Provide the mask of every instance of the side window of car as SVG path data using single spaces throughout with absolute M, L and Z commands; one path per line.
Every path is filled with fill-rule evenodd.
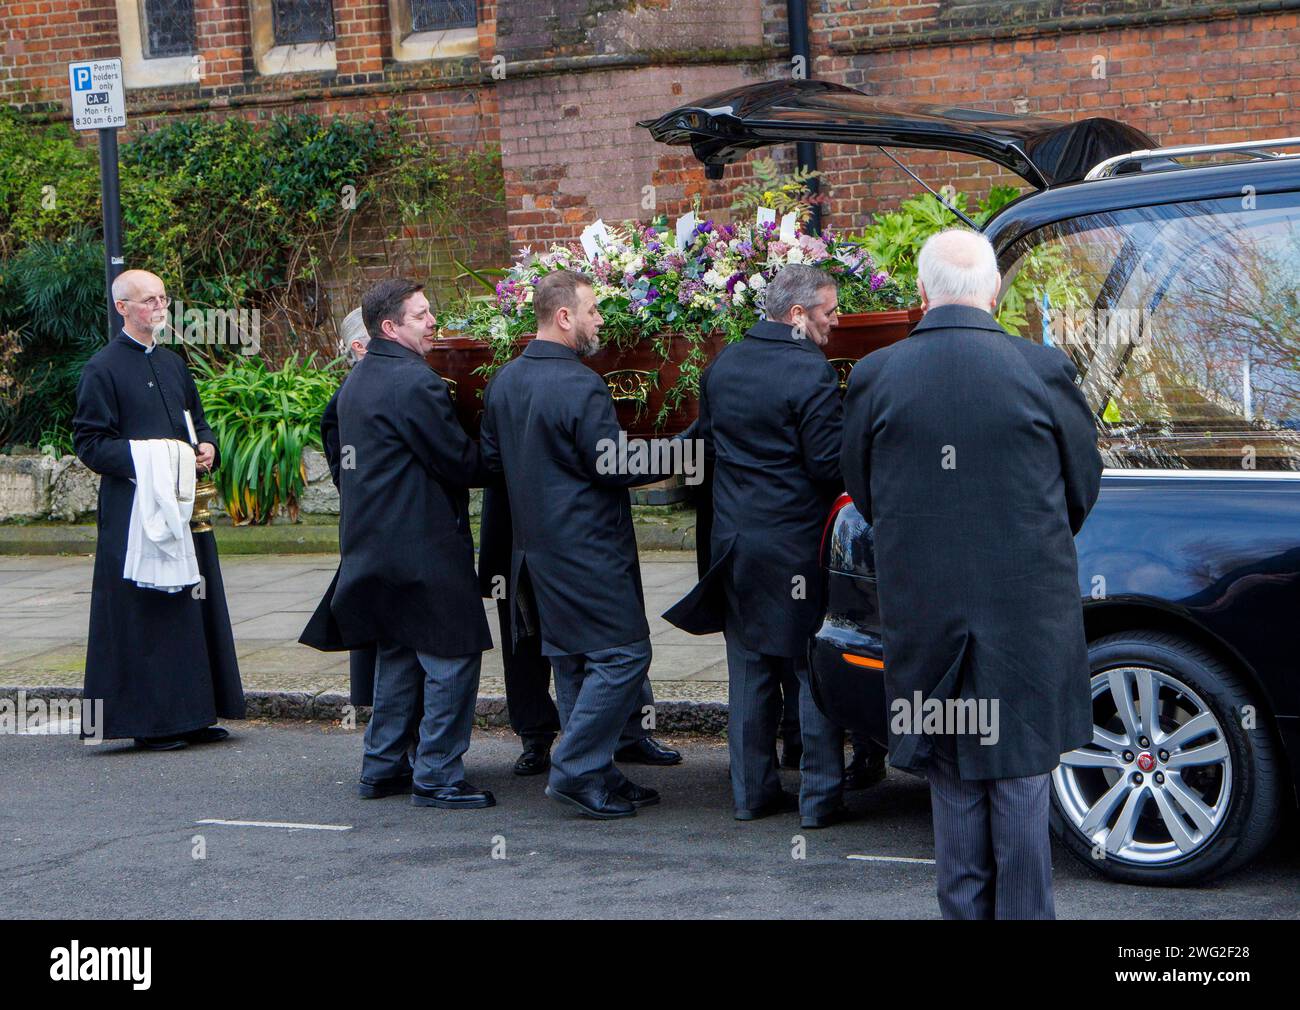
M 1018 241 L 1008 252 L 999 319 L 1022 336 L 1061 347 L 1079 367 L 1082 389 L 1097 414 L 1100 445 L 1108 467 L 1233 470 L 1300 470 L 1300 194 L 1292 193 L 1171 204 L 1083 217 L 1045 227 Z

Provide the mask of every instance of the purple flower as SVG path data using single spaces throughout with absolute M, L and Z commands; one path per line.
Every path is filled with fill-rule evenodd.
M 729 295 L 733 294 L 734 287 L 737 282 L 744 279 L 744 272 L 736 272 L 727 279 L 726 286 L 726 290 Z
M 872 275 L 870 282 L 870 288 L 873 292 L 877 290 L 890 280 L 889 276 L 886 272 L 882 271 Z

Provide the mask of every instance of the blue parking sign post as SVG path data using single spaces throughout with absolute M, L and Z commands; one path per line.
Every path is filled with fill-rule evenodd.
M 98 135 L 105 258 L 105 272 L 108 340 L 112 340 L 124 324 L 115 307 L 111 289 L 114 280 L 124 269 L 121 216 L 117 130 L 126 124 L 123 74 L 121 60 L 114 58 L 69 63 L 69 78 L 73 127 L 77 130 L 96 130 Z

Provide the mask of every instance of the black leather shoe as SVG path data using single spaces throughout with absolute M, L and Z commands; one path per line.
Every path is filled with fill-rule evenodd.
M 658 804 L 660 800 L 660 794 L 654 789 L 638 785 L 626 779 L 623 784 L 614 792 L 617 796 L 629 802 L 636 808 Z
M 780 767 L 788 769 L 798 769 L 803 751 L 802 743 L 798 739 L 783 743 L 780 761 Z
M 682 762 L 681 752 L 665 747 L 651 737 L 644 737 L 615 751 L 614 759 L 619 762 L 663 766 L 675 765 Z
M 412 783 L 411 790 L 411 803 L 416 806 L 449 809 L 477 809 L 495 806 L 495 798 L 490 791 L 477 789 L 463 780 L 451 785 L 429 790 Z
M 412 778 L 411 774 L 407 774 L 377 781 L 369 781 L 363 778 L 359 781 L 358 790 L 359 796 L 364 799 L 376 799 L 401 794 L 409 794 L 412 790 Z
M 584 815 L 597 819 L 612 819 L 635 816 L 637 807 L 629 800 L 599 788 L 580 791 L 561 791 L 548 785 L 544 793 L 552 799 L 578 810 Z
M 869 756 L 860 758 L 856 752 L 845 769 L 844 780 L 844 790 L 860 790 L 868 788 L 884 780 L 887 775 L 886 754 L 873 751 Z
M 183 739 L 192 744 L 202 744 L 219 742 L 229 738 L 229 731 L 219 726 L 209 726 L 184 734 Z
M 541 747 L 526 747 L 513 766 L 514 774 L 520 776 L 533 776 L 547 772 L 551 765 L 549 748 Z
M 782 790 L 777 797 L 757 808 L 749 809 L 736 809 L 734 815 L 736 820 L 745 821 L 757 820 L 778 814 L 793 812 L 798 809 L 798 797 L 792 793 Z
M 824 829 L 843 822 L 855 820 L 859 815 L 855 812 L 843 807 L 839 807 L 821 815 L 801 818 L 801 829 Z
M 168 737 L 134 738 L 134 744 L 137 749 L 153 751 L 170 751 L 182 749 L 188 746 L 188 742 L 184 737 Z

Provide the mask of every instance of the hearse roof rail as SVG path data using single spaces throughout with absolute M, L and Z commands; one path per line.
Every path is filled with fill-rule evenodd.
M 1167 160 L 1172 158 L 1231 153 L 1246 155 L 1256 159 L 1271 160 L 1296 157 L 1300 155 L 1274 153 L 1271 149 L 1285 147 L 1300 146 L 1300 137 L 1283 138 L 1225 143 L 1174 146 L 1161 148 L 1137 150 L 1107 158 L 1094 165 L 1085 176 L 1085 182 L 1111 177 L 1122 167 L 1154 160 Z M 1178 168 L 1192 167 L 1172 163 L 1163 167 Z

